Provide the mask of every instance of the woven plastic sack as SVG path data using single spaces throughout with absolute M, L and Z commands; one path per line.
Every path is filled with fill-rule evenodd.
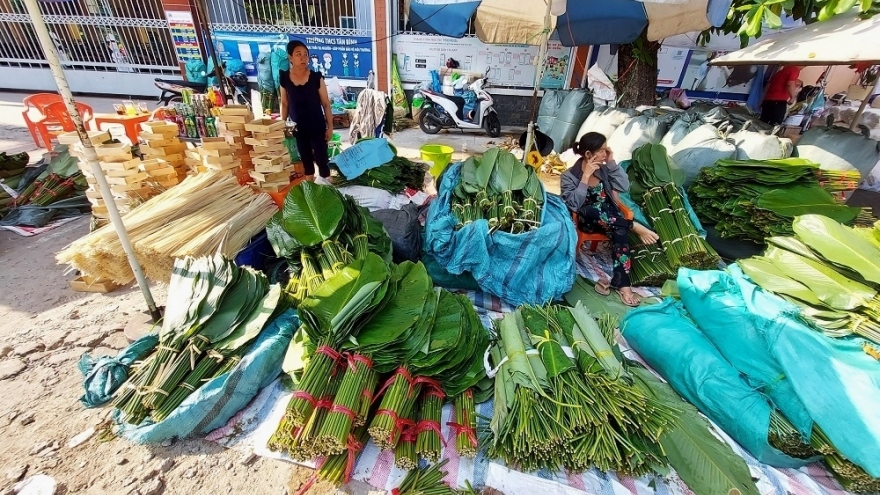
M 628 120 L 618 127 L 608 140 L 608 146 L 613 152 L 616 160 L 631 160 L 633 151 L 645 144 L 658 144 L 669 129 L 668 118 L 642 114 Z
M 552 126 L 547 130 L 542 131 L 554 140 L 554 151 L 560 153 L 571 147 L 577 136 L 578 130 L 594 109 L 592 94 L 584 90 L 575 90 L 567 94 L 554 118 Z
M 110 401 L 118 389 L 127 379 L 130 366 L 155 348 L 158 342 L 158 334 L 149 334 L 137 340 L 121 351 L 114 357 L 102 357 L 94 360 L 88 352 L 82 355 L 78 364 L 78 368 L 84 377 L 84 385 L 85 393 L 79 400 L 85 407 L 90 408 L 98 407 Z
M 758 320 L 759 328 L 763 330 L 765 344 L 776 359 L 798 395 L 804 399 L 804 403 L 811 416 L 843 456 L 862 467 L 873 477 L 880 477 L 880 416 L 877 412 L 876 396 L 880 386 L 880 367 L 875 359 L 863 351 L 861 338 L 849 338 L 831 339 L 806 325 L 801 318 L 797 307 L 773 294 L 756 288 L 752 297 L 746 299 L 747 307 Z M 728 271 L 740 286 L 753 285 L 735 264 Z
M 280 70 L 289 70 L 289 61 L 285 49 L 278 47 L 271 52 L 271 67 L 274 84 L 276 91 L 280 86 Z
M 668 131 L 659 142 L 666 148 L 668 154 L 673 154 L 678 144 L 690 133 L 705 123 L 698 114 L 690 113 L 685 113 L 678 118 L 670 127 Z
M 541 100 L 536 121 L 536 125 L 542 132 L 547 133 L 552 127 L 556 115 L 569 92 L 564 90 L 546 90 Z
M 682 303 L 703 333 L 721 353 L 725 359 L 745 376 L 748 384 L 768 396 L 774 404 L 807 440 L 810 436 L 813 422 L 803 403 L 794 390 L 790 381 L 764 344 L 760 317 L 752 314 L 745 300 L 755 297 L 756 286 L 741 286 L 727 273 L 720 271 L 700 271 L 683 268 L 678 271 L 677 282 Z
M 577 133 L 575 141 L 579 140 L 585 134 L 589 132 L 596 132 L 603 135 L 607 138 L 611 136 L 617 128 L 630 118 L 634 117 L 639 114 L 634 109 L 599 107 L 594 110 L 587 118 L 581 126 Z
M 793 150 L 793 144 L 791 139 L 745 130 L 729 134 L 728 138 L 732 140 L 737 149 L 736 158 L 739 160 L 757 160 L 780 159 L 790 157 Z
M 190 59 L 185 65 L 185 72 L 186 80 L 192 83 L 203 84 L 207 84 L 207 73 L 206 75 L 207 68 L 204 62 L 200 59 Z
M 729 112 L 722 107 L 705 103 L 703 104 L 697 104 L 688 109 L 687 113 L 695 114 L 701 118 L 705 122 L 718 127 L 729 122 Z
M 769 445 L 768 441 L 771 407 L 766 398 L 746 383 L 735 368 L 729 364 L 687 315 L 680 303 L 668 298 L 659 304 L 641 307 L 630 312 L 620 323 L 623 336 L 633 349 L 683 397 L 696 407 L 761 462 L 775 467 L 796 468 L 805 465 L 805 461 L 792 458 Z
M 295 331 L 300 324 L 295 310 L 288 310 L 265 327 L 242 359 L 230 372 L 210 380 L 184 400 L 164 421 L 157 423 L 146 422 L 138 427 L 122 422 L 118 410 L 115 419 L 120 428 L 119 434 L 135 444 L 153 444 L 176 438 L 180 439 L 204 435 L 224 425 L 235 414 L 242 409 L 266 386 L 276 379 L 281 373 L 281 366 L 288 347 Z
M 697 176 L 702 168 L 714 165 L 718 160 L 735 158 L 737 150 L 736 146 L 722 135 L 719 130 L 709 124 L 704 124 L 693 131 L 680 141 L 669 157 L 685 171 L 685 183 L 681 185 L 686 189 Z
M 863 177 L 867 177 L 880 159 L 880 142 L 845 128 L 833 127 L 814 127 L 801 136 L 795 149 L 795 156 L 805 158 L 819 164 L 822 169 L 843 171 L 858 170 Z
M 457 220 L 451 210 L 452 191 L 459 181 L 461 162 L 448 167 L 442 176 L 437 197 L 430 205 L 426 222 L 425 249 L 445 270 L 454 275 L 470 272 L 482 290 L 495 295 L 514 306 L 524 304 L 543 304 L 561 298 L 572 286 L 575 276 L 575 252 L 576 234 L 570 213 L 558 196 L 545 194 L 540 228 L 520 234 L 497 232 L 490 235 L 488 220 L 479 220 L 456 230 Z

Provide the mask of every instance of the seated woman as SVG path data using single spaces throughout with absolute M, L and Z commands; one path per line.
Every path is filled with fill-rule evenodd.
M 625 218 L 619 206 L 618 192 L 626 192 L 630 186 L 627 175 L 613 159 L 612 152 L 607 146 L 607 139 L 599 133 L 588 132 L 571 148 L 580 157 L 575 165 L 561 176 L 561 195 L 568 208 L 577 214 L 579 230 L 586 233 L 600 233 L 606 235 L 612 243 L 613 276 L 610 282 L 598 281 L 594 290 L 603 295 L 608 295 L 613 288 L 628 306 L 636 306 L 641 302 L 632 290 L 629 276 L 630 268 L 628 231 L 632 229 L 645 244 L 652 244 L 659 239 L 656 233 L 642 225 Z

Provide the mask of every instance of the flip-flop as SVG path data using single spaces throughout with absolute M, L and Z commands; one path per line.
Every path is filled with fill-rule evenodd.
M 610 295 L 611 289 L 610 285 L 601 282 L 597 282 L 594 286 L 594 290 L 599 294 L 603 296 L 606 296 Z
M 630 301 L 629 303 L 626 298 L 626 297 L 622 291 L 616 289 L 615 291 L 620 298 L 621 302 L 627 306 L 632 307 L 639 307 L 641 303 L 641 299 L 638 295 L 631 291 L 631 296 L 636 299 L 634 302 Z

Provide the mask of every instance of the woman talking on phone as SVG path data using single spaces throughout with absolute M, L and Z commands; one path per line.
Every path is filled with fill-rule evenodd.
M 640 224 L 625 218 L 619 206 L 618 192 L 626 192 L 630 186 L 627 175 L 613 159 L 612 151 L 608 148 L 605 136 L 594 132 L 588 132 L 571 148 L 580 157 L 573 167 L 561 176 L 561 195 L 569 209 L 577 214 L 578 230 L 587 233 L 601 233 L 609 238 L 612 244 L 613 274 L 611 281 L 599 281 L 594 288 L 599 294 L 608 295 L 613 288 L 620 296 L 622 301 L 629 306 L 637 306 L 640 302 L 638 296 L 632 292 L 629 275 L 631 266 L 628 232 L 632 229 L 645 244 L 652 244 L 658 240 L 657 234 Z
M 328 154 L 328 143 L 332 137 L 333 131 L 332 109 L 322 73 L 309 70 L 309 51 L 305 44 L 293 39 L 287 46 L 287 54 L 291 69 L 280 71 L 280 107 L 282 119 L 290 119 L 296 123 L 296 142 L 307 180 L 314 180 L 315 168 L 316 164 L 320 177 L 319 182 L 327 183 L 330 173 Z

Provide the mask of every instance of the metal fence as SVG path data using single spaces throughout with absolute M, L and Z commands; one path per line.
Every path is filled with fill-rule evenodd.
M 169 29 L 160 0 L 87 0 L 45 1 L 39 3 L 44 18 L 65 68 L 152 74 L 173 74 L 179 72 L 176 56 Z M 20 0 L 0 0 L 0 66 L 28 68 L 48 67 L 25 6 Z
M 305 34 L 351 36 L 372 36 L 372 0 L 206 0 L 208 7 L 212 30 L 241 32 L 286 33 L 293 32 Z

